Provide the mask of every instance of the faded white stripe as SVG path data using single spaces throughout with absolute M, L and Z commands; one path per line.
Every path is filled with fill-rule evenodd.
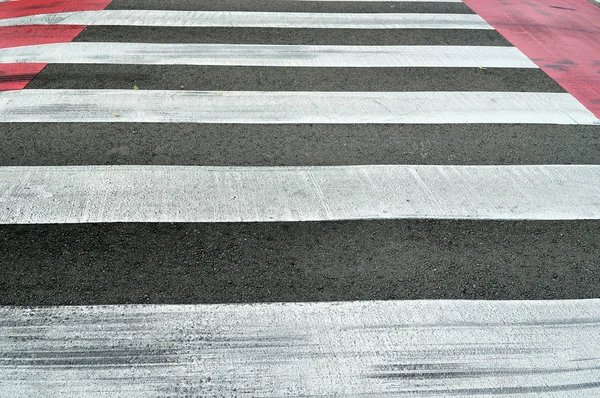
M 116 122 L 269 123 L 274 124 L 301 123 L 476 123 L 599 124 L 599 120 L 568 93 L 454 92 L 252 92 L 133 90 L 22 90 L 0 92 L 0 122 Z
M 534 397 L 575 398 L 600 396 L 600 300 L 573 301 L 410 301 L 228 305 L 148 305 L 27 308 L 0 307 L 0 388 L 5 396 L 13 398 L 58 397 L 177 397 L 190 396 L 213 397 L 363 397 L 465 396 L 474 397 Z
M 494 29 L 477 14 L 405 14 L 383 13 L 378 14 L 304 13 L 272 12 L 200 11 L 126 10 L 103 10 L 36 15 L 0 20 L 0 26 L 32 25 L 36 24 L 49 25 L 82 25 L 176 27 L 248 27 L 271 28 L 335 28 L 358 29 Z
M 379 2 L 400 3 L 404 2 L 427 3 L 438 3 L 436 2 L 445 3 L 461 3 L 463 0 L 284 0 L 287 1 L 296 1 L 303 2 L 305 1 L 312 2 L 316 1 L 321 2 L 363 2 L 367 3 L 374 2 Z
M 0 63 L 14 63 L 37 62 L 41 63 L 144 64 L 171 65 L 218 65 L 261 66 L 318 67 L 461 67 L 536 68 L 538 67 L 515 47 L 483 46 L 351 46 L 329 45 L 272 45 L 226 44 L 122 43 L 86 42 L 37 45 L 0 49 Z
M 600 165 L 572 166 L 548 165 L 538 166 L 392 166 L 285 167 L 126 166 L 0 167 L 0 224 L 21 224 L 121 222 L 247 222 L 425 218 L 460 219 L 529 219 L 533 220 L 600 219 Z

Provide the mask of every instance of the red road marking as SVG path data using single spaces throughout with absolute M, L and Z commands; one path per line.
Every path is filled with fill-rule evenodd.
M 47 65 L 43 63 L 22 63 L 20 64 L 0 64 L 0 91 L 17 90 L 21 90 Z
M 85 27 L 80 25 L 31 25 L 27 26 L 0 27 L 0 48 L 5 48 L 41 44 L 60 43 L 69 42 L 75 38 Z
M 0 49 L 4 48 L 30 45 L 71 42 L 86 26 L 74 25 L 32 25 L 30 26 L 0 27 Z M 39 14 L 75 11 L 103 10 L 112 0 L 18 0 L 0 3 L 0 19 Z M 0 91 L 15 90 L 23 89 L 46 65 L 45 63 L 20 63 L 18 64 L 0 64 Z
M 78 11 L 82 11 L 103 10 L 110 2 L 110 0 L 17 0 L 0 3 L 0 19 L 12 18 L 16 17 L 33 15 L 51 13 Z
M 585 0 L 463 0 L 466 4 L 476 12 L 549 75 L 598 117 L 600 117 L 600 9 Z

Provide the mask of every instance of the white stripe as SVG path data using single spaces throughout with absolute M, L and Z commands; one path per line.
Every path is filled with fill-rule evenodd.
M 284 0 L 286 1 L 313 2 L 317 1 L 318 2 L 362 2 L 366 3 L 377 2 L 402 3 L 403 2 L 426 3 L 462 3 L 462 0 Z
M 459 219 L 529 219 L 533 220 L 600 219 L 600 165 L 572 166 L 551 165 L 535 166 L 392 166 L 289 167 L 122 166 L 0 167 L 0 224 L 21 224 L 121 222 L 249 222 L 424 218 Z
M 265 45 L 231 44 L 115 43 L 89 42 L 78 42 L 28 46 L 0 49 L 0 63 L 22 63 L 31 62 L 48 63 L 137 64 L 182 65 L 282 66 L 301 67 L 473 67 L 538 68 L 535 64 L 514 47 L 480 46 L 350 46 L 328 45 Z
M 457 92 L 220 92 L 141 90 L 31 90 L 0 92 L 0 122 L 121 122 L 258 123 L 280 124 L 287 123 L 427 123 L 523 123 L 546 124 L 600 124 L 599 120 L 568 93 Z
M 51 397 L 238 397 L 416 397 L 536 397 L 575 398 L 600 396 L 600 300 L 575 301 L 410 301 L 228 305 L 147 305 L 28 308 L 0 307 L 0 387 L 4 396 L 14 398 Z
M 32 25 L 36 24 L 51 25 L 80 25 L 176 27 L 254 27 L 277 28 L 340 28 L 363 29 L 494 29 L 477 14 L 405 14 L 383 13 L 379 14 L 303 13 L 271 12 L 193 11 L 173 11 L 151 10 L 143 11 L 121 10 L 103 10 L 36 15 L 0 20 L 0 26 Z

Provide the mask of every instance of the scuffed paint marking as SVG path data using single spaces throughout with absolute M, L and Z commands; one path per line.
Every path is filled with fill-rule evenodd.
M 573 301 L 410 301 L 228 305 L 148 305 L 30 308 L 0 307 L 0 391 L 13 398 L 60 397 L 186 397 L 191 396 L 216 397 L 348 396 L 409 397 L 485 396 L 518 397 L 596 397 L 600 391 L 600 300 Z
M 194 27 L 255 27 L 294 28 L 314 28 L 379 29 L 494 29 L 476 14 L 396 14 L 390 13 L 378 14 L 271 12 L 195 11 L 145 10 L 105 10 L 103 11 L 93 11 L 47 14 L 0 20 L 0 26 L 31 25 L 37 24 L 44 25 L 70 24 L 74 25 L 127 26 Z
M 348 123 L 402 123 L 419 124 L 500 123 L 557 124 L 600 124 L 599 120 L 568 93 L 492 92 L 273 92 L 130 90 L 31 90 L 0 93 L 0 122 L 85 122 L 248 123 L 286 124 L 295 123 L 327 123 L 331 124 Z
M 531 61 L 516 49 L 512 47 L 480 46 L 352 46 L 330 45 L 259 45 L 237 44 L 120 43 L 80 42 L 29 46 L 0 50 L 0 62 L 22 62 L 118 64 L 193 65 L 271 66 L 306 67 L 467 67 L 512 68 L 538 68 Z

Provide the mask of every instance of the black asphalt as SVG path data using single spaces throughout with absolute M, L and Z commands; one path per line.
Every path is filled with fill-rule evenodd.
M 239 0 L 114 0 L 105 8 L 109 10 L 170 10 L 193 11 L 252 11 L 275 12 L 312 12 L 335 13 L 434 13 L 457 14 L 475 14 L 472 10 L 462 3 L 424 2 L 419 1 L 411 2 L 403 2 L 392 1 L 388 2 L 330 1 L 325 2 L 313 1 L 265 0 L 253 0 L 249 1 Z
M 337 29 L 253 28 L 217 28 L 159 27 L 89 26 L 73 41 L 78 42 L 116 42 L 183 43 L 240 44 L 339 45 L 413 45 L 484 46 L 510 46 L 510 43 L 494 30 L 424 29 L 383 29 L 379 30 L 355 29 Z
M 477 68 L 372 68 L 266 67 L 155 65 L 56 64 L 50 64 L 27 86 L 32 89 L 133 89 L 134 85 L 143 90 L 209 90 L 238 91 L 443 91 L 469 91 L 564 92 L 562 88 L 539 69 Z
M 39 305 L 151 303 L 213 303 L 413 299 L 559 299 L 600 297 L 600 221 L 563 221 L 526 222 L 405 220 L 385 221 L 314 222 L 294 223 L 174 224 L 104 224 L 0 226 L 0 305 Z
M 107 123 L 13 123 L 0 126 L 3 143 L 0 147 L 0 166 L 113 164 L 214 165 L 294 166 L 300 165 L 400 164 L 448 164 L 483 165 L 506 164 L 600 164 L 600 134 L 598 126 L 512 125 L 496 124 L 448 125 L 256 125 Z

